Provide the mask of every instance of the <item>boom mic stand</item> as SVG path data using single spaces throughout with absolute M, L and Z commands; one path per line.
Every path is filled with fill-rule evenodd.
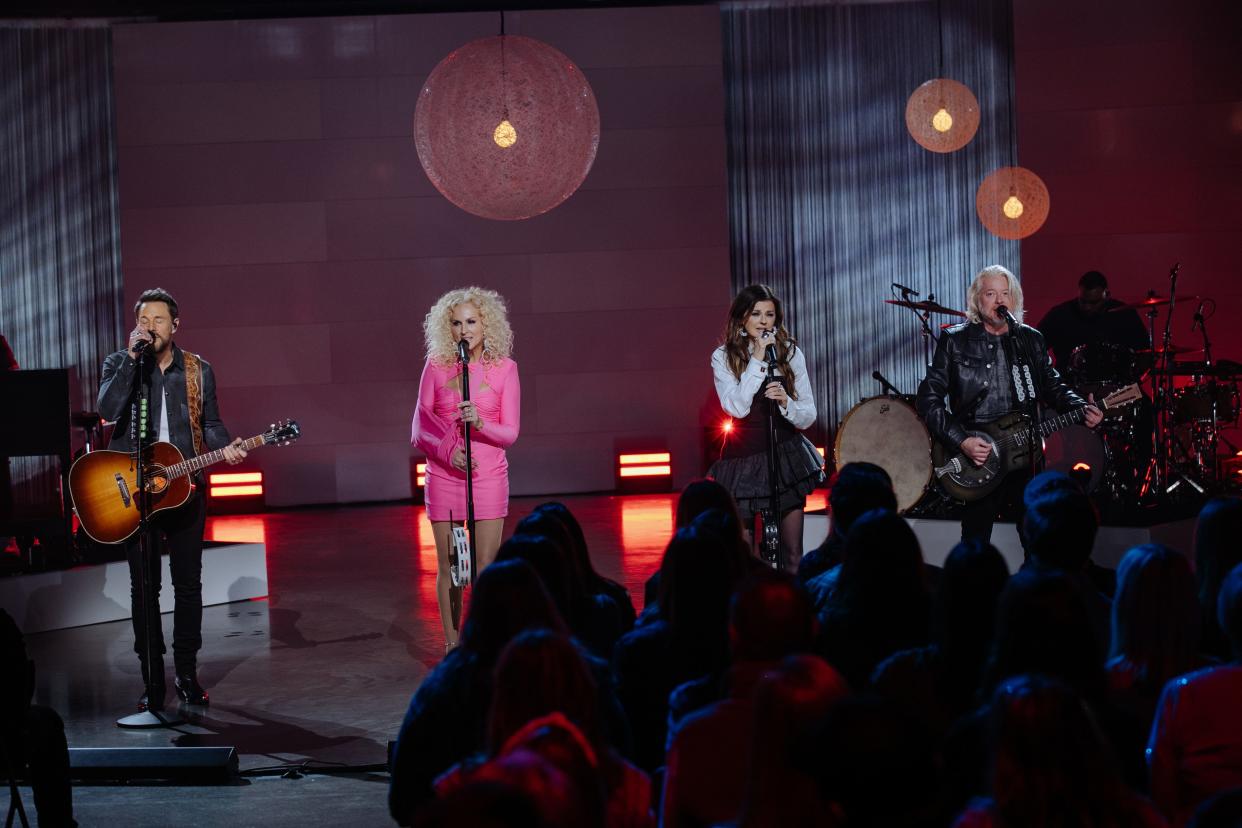
M 154 605 L 154 586 L 152 582 L 151 564 L 153 552 L 149 530 L 150 494 L 146 464 L 146 456 L 148 447 L 150 386 L 147 370 L 151 348 L 149 344 L 138 352 L 136 369 L 138 380 L 131 403 L 130 422 L 131 441 L 135 471 L 136 500 L 138 507 L 138 547 L 141 570 L 140 583 L 147 670 L 145 687 L 148 701 L 148 710 L 116 719 L 116 726 L 127 729 L 144 729 L 174 726 L 183 722 L 178 716 L 162 709 L 163 698 L 156 699 L 152 691 L 158 685 L 154 674 L 155 664 L 151 617 L 153 613 L 159 618 L 158 605 Z M 160 709 L 152 710 L 149 705 L 153 702 L 160 705 Z M 164 663 L 160 653 L 160 670 Z

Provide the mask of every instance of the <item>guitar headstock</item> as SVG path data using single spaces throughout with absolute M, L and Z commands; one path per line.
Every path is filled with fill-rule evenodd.
M 300 427 L 295 420 L 283 420 L 269 426 L 269 430 L 262 435 L 264 443 L 269 445 L 274 444 L 284 446 L 296 441 L 301 435 Z
M 1108 395 L 1102 400 L 1097 403 L 1103 409 L 1113 409 L 1136 402 L 1142 398 L 1142 394 L 1141 390 L 1137 384 L 1130 384 Z

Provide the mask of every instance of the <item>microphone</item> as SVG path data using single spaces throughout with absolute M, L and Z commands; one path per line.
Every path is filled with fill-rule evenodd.
M 776 344 L 768 344 L 765 350 L 765 359 L 767 363 L 774 364 L 778 362 Z
M 1010 333 L 1016 333 L 1020 324 L 1005 305 L 999 305 L 996 309 L 997 315 L 1005 321 L 1010 326 Z
M 1193 317 L 1192 327 L 1191 331 L 1192 333 L 1201 328 L 1204 321 L 1203 310 L 1205 302 L 1201 300 Z
M 460 361 L 464 364 L 469 364 L 469 350 L 466 341 L 463 339 L 459 339 L 457 344 L 458 356 Z
M 148 335 L 151 336 L 151 340 L 140 340 L 135 343 L 132 350 L 136 353 L 140 354 L 153 347 L 154 343 L 155 335 L 154 331 L 147 331 Z
M 919 292 L 898 283 L 892 283 L 892 287 L 898 289 L 904 294 L 916 296 L 920 296 Z

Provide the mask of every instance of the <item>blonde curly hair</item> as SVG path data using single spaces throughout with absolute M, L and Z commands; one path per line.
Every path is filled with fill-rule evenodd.
M 487 363 L 498 363 L 512 354 L 513 334 L 507 319 L 507 309 L 503 298 L 497 292 L 474 286 L 451 290 L 439 298 L 433 305 L 425 318 L 423 326 L 426 351 L 429 359 L 440 364 L 449 364 L 457 359 L 456 345 L 452 333 L 452 314 L 455 307 L 462 304 L 472 304 L 478 309 L 484 332 L 484 347 L 482 360 Z

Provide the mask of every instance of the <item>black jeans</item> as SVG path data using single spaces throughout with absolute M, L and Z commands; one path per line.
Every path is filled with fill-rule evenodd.
M 149 621 L 153 639 L 152 653 L 156 656 L 156 666 L 161 665 L 165 647 L 159 607 L 159 597 L 161 582 L 161 539 L 168 552 L 171 577 L 174 592 L 173 647 L 174 663 L 178 675 L 193 673 L 196 667 L 197 653 L 201 648 L 202 595 L 201 574 L 203 539 L 206 512 L 204 497 L 196 491 L 185 505 L 173 510 L 160 513 L 154 520 L 150 532 L 150 581 L 153 591 Z M 135 639 L 135 651 L 143 663 L 147 661 L 146 626 L 143 622 L 143 589 L 139 546 L 136 537 L 127 543 L 127 553 L 131 582 L 131 608 Z M 162 675 L 152 675 L 151 682 L 162 685 Z
M 985 542 L 990 542 L 994 521 L 998 519 L 1020 522 L 1022 518 L 1022 497 L 1025 486 L 1033 477 L 1028 469 L 1019 469 L 1007 474 L 998 487 L 985 497 L 967 503 L 962 514 L 962 540 L 980 539 Z

